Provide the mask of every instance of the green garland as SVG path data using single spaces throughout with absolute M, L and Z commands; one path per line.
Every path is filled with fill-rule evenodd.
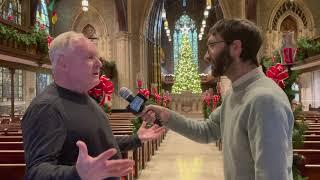
M 20 32 L 12 27 L 10 27 L 0 23 L 0 39 L 5 40 L 12 40 L 18 43 L 19 44 L 26 46 L 34 45 L 36 46 L 38 51 L 43 54 L 48 54 L 48 47 L 47 40 L 48 34 L 43 30 L 38 30 L 35 27 L 31 33 L 26 33 Z

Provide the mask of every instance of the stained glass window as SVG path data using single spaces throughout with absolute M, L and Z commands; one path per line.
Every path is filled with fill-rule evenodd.
M 50 26 L 49 21 L 48 12 L 45 0 L 41 0 L 39 4 L 38 5 L 36 15 L 36 23 L 37 27 L 41 26 L 41 25 L 45 27 L 46 32 L 49 34 L 49 28 Z
M 21 4 L 22 0 L 0 0 L 0 5 L 2 5 L 0 9 L 0 14 L 1 18 L 7 20 L 16 24 L 21 25 L 22 21 L 21 19 L 22 17 L 22 13 Z
M 183 1 L 182 4 L 183 2 L 183 7 L 186 7 L 187 3 L 187 0 L 181 0 Z
M 176 21 L 175 26 L 175 27 L 173 35 L 174 55 L 174 69 L 176 69 L 176 65 L 180 57 L 180 50 L 181 46 L 182 38 L 183 33 L 186 33 L 188 36 L 192 47 L 192 51 L 194 56 L 194 62 L 198 67 L 198 35 L 196 26 L 194 21 L 187 15 L 183 15 Z
M 52 80 L 52 76 L 49 74 L 41 73 L 37 73 L 37 77 L 36 81 L 37 85 L 36 93 L 38 94 L 42 92 L 50 83 L 51 85 Z
M 0 67 L 0 98 L 1 102 L 9 101 L 11 98 L 11 76 L 10 71 L 8 68 Z M 15 100 L 18 101 L 23 101 L 23 71 L 21 70 L 16 69 L 15 71 L 14 78 L 14 90 Z

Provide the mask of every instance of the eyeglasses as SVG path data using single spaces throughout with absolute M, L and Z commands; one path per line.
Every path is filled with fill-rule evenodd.
M 213 46 L 219 43 L 224 42 L 226 41 L 217 41 L 215 42 L 210 42 L 206 45 L 209 46 Z

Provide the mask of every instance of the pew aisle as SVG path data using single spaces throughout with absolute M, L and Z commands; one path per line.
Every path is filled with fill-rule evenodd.
M 197 143 L 186 138 L 172 131 L 168 131 L 166 137 L 161 145 L 158 150 L 152 158 L 152 160 L 145 166 L 147 166 L 141 173 L 138 180 L 202 180 L 213 180 L 211 179 L 223 180 L 223 167 L 222 152 L 218 150 L 215 144 L 203 144 Z

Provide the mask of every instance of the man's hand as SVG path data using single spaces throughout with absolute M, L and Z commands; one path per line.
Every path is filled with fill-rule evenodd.
M 77 145 L 79 149 L 79 153 L 78 158 L 76 164 L 76 169 L 78 173 L 82 180 L 99 180 L 110 177 L 119 177 L 124 176 L 130 173 L 133 169 L 134 161 L 126 159 L 113 160 L 109 160 L 111 157 L 117 153 L 116 149 L 113 148 L 106 151 L 102 153 L 98 156 L 96 157 L 92 157 L 88 155 L 88 152 L 87 147 L 85 143 L 81 141 L 77 141 Z
M 142 119 L 142 120 L 153 124 L 155 122 L 156 118 L 156 113 L 160 120 L 161 124 L 165 124 L 169 121 L 170 115 L 170 113 L 168 109 L 160 106 L 154 105 L 150 105 L 146 106 L 140 116 Z
M 144 121 L 143 120 L 142 124 L 137 133 L 139 138 L 141 142 L 145 142 L 149 140 L 157 139 L 163 132 L 164 134 L 165 129 L 164 127 L 160 127 L 159 129 L 159 126 L 155 124 L 150 128 L 146 128 L 147 123 Z

